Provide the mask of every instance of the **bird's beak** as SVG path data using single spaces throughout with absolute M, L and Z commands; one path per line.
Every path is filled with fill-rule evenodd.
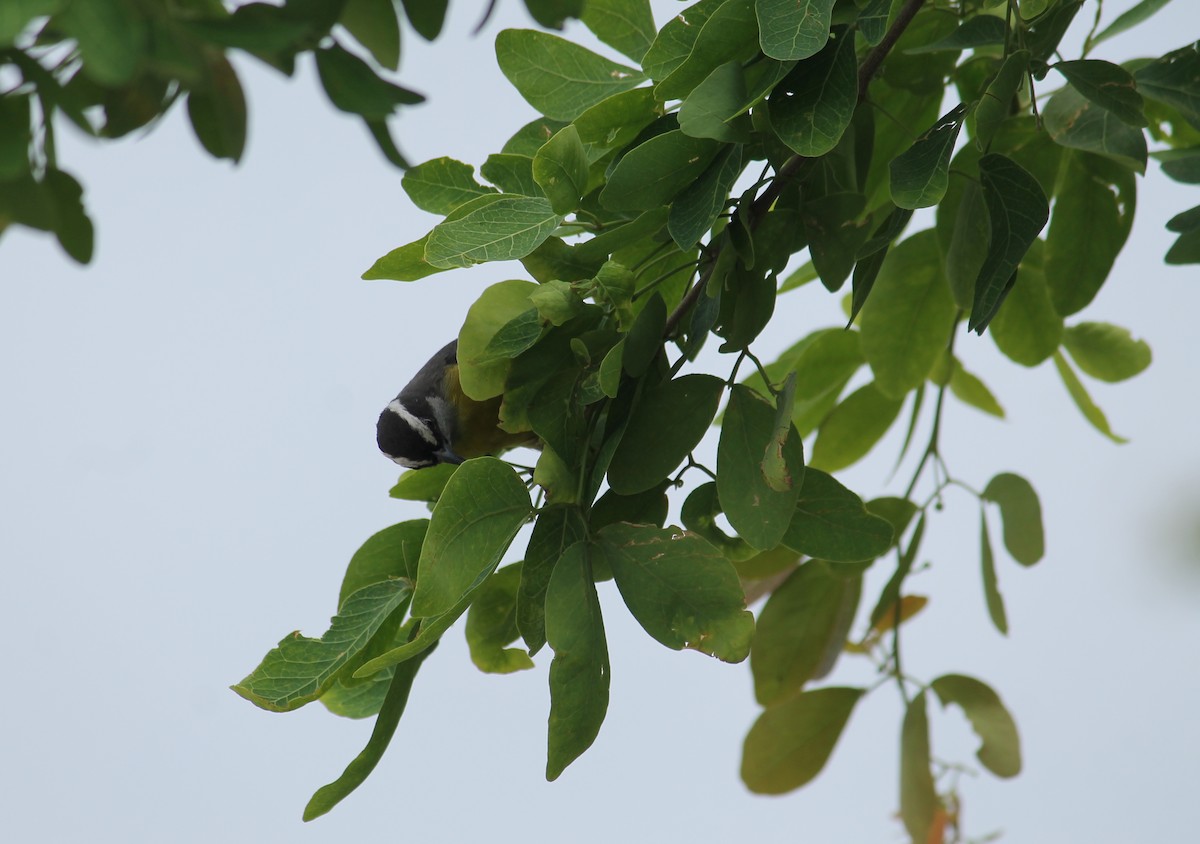
M 448 446 L 444 446 L 433 454 L 440 463 L 448 463 L 457 465 L 465 462 L 464 459 L 455 453 Z

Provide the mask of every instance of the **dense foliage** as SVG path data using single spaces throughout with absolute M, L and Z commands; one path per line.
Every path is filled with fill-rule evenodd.
M 1004 355 L 1028 368 L 1051 360 L 1088 423 L 1118 442 L 1079 374 L 1113 383 L 1148 367 L 1151 350 L 1121 327 L 1077 318 L 1104 284 L 1133 223 L 1138 179 L 1153 155 L 1171 179 L 1200 183 L 1200 56 L 1195 45 L 1121 66 L 1096 57 L 1106 41 L 1153 15 L 1167 0 L 1144 0 L 1101 29 L 1100 3 L 1060 0 L 699 0 L 658 29 L 646 0 L 527 0 L 545 26 L 575 15 L 626 64 L 544 31 L 506 30 L 495 39 L 498 66 L 538 114 L 479 167 L 442 157 L 408 169 L 402 183 L 415 206 L 444 217 L 428 234 L 381 257 L 363 277 L 411 282 L 483 262 L 520 261 L 528 277 L 492 284 L 468 310 L 458 336 L 461 385 L 476 400 L 500 397 L 504 430 L 535 433 L 543 445 L 535 468 L 487 457 L 405 473 L 390 494 L 432 507 L 431 518 L 405 521 L 373 535 L 350 560 L 330 629 L 318 640 L 290 634 L 234 690 L 264 709 L 287 712 L 317 699 L 339 716 L 377 718 L 368 747 L 307 805 L 306 819 L 325 813 L 368 776 L 395 732 L 421 663 L 462 615 L 473 663 L 496 674 L 526 669 L 550 645 L 549 779 L 555 778 L 597 738 L 607 707 L 610 670 L 596 582 L 613 579 L 631 615 L 662 645 L 749 663 L 762 713 L 746 738 L 741 776 L 754 792 L 782 794 L 818 775 L 858 703 L 884 685 L 902 694 L 900 815 L 914 842 L 951 840 L 959 835 L 954 783 L 933 774 L 928 698 L 959 707 L 980 736 L 979 764 L 1001 778 L 1021 770 L 1016 724 L 993 689 L 970 675 L 913 678 L 902 669 L 901 628 L 929 599 L 907 591 L 933 509 L 951 487 L 979 500 L 982 605 L 999 633 L 1008 629 L 992 536 L 998 512 L 1002 548 L 1019 565 L 1035 565 L 1045 555 L 1041 508 L 1030 482 L 1005 470 L 988 480 L 956 478 L 938 452 L 942 412 L 948 398 L 1003 417 L 1002 405 L 960 359 L 971 333 L 988 333 Z M 238 158 L 246 113 L 225 48 L 242 48 L 288 73 L 298 52 L 313 50 L 331 101 L 361 115 L 397 164 L 383 121 L 396 106 L 417 100 L 339 44 L 350 32 L 381 66 L 396 67 L 399 12 L 391 0 L 247 5 L 230 14 L 217 2 L 27 1 L 0 15 L 0 59 L 22 74 L 0 103 L 0 212 L 10 221 L 54 231 L 72 256 L 86 261 L 92 241 L 75 182 L 54 163 L 52 118 L 58 109 L 87 132 L 116 136 L 145 124 L 185 95 L 196 135 L 212 154 Z M 789 313 L 788 291 L 815 282 L 844 295 L 847 323 L 806 332 L 774 362 L 760 362 L 751 345 L 771 320 Z M 865 456 L 898 420 L 907 427 L 903 450 L 928 429 L 903 490 L 865 501 L 833 476 Z M 1175 216 L 1169 263 L 1200 263 L 1200 207 Z M 872 660 L 882 680 L 872 689 L 822 684 L 844 656 Z M 446 3 L 404 3 L 411 26 L 427 38 L 438 34 Z M 711 341 L 729 358 L 717 374 L 695 371 L 699 350 Z M 877 565 L 893 572 L 878 595 L 863 595 L 863 573 Z M 1087 5 L 1097 12 L 1081 43 L 1063 39 Z M 700 464 L 692 453 L 710 431 L 717 440 L 715 467 Z M 521 527 L 533 522 L 526 548 L 500 567 Z M 745 606 L 766 597 L 756 619 Z

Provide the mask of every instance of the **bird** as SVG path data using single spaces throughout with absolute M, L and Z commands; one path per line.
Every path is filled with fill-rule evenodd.
M 377 423 L 377 443 L 382 453 L 400 466 L 410 469 L 420 469 L 443 463 L 459 464 L 470 458 L 496 454 L 521 445 L 536 445 L 537 437 L 529 432 L 511 433 L 499 428 L 500 396 L 481 402 L 467 397 L 460 385 L 457 356 L 457 339 L 443 347 L 423 365 L 412 379 L 382 411 Z

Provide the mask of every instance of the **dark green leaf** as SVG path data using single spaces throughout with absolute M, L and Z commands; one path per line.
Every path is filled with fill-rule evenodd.
M 1066 329 L 1063 339 L 1066 348 L 1081 370 L 1091 376 L 1106 382 L 1118 382 L 1133 377 L 1147 368 L 1152 360 L 1151 349 L 1145 341 L 1134 339 L 1128 329 L 1102 322 L 1083 322 Z
M 379 64 L 394 71 L 398 69 L 400 56 L 400 30 L 394 0 L 346 0 L 339 22 L 351 33 L 358 42 L 368 49 Z
M 421 556 L 416 588 L 413 596 L 412 613 L 415 617 L 428 618 L 447 612 L 493 571 L 518 530 L 528 517 L 531 508 L 527 488 L 511 467 L 496 458 L 483 457 L 465 462 L 451 478 L 434 509 Z
M 662 340 L 667 314 L 665 302 L 657 292 L 650 296 L 645 305 L 638 314 L 625 339 L 621 360 L 624 371 L 634 378 L 639 378 L 646 373 L 662 348 Z
M 660 30 L 643 58 L 642 63 L 645 73 L 656 81 L 664 79 L 687 59 L 705 24 L 713 13 L 724 4 L 727 0 L 699 0 L 671 19 Z
M 928 724 L 925 694 L 922 690 L 908 705 L 901 731 L 900 788 L 900 813 L 906 829 L 914 842 L 924 842 L 930 840 L 930 832 L 938 806 L 938 798 L 932 778 Z
M 734 119 L 741 114 L 749 97 L 744 71 L 740 62 L 732 61 L 717 67 L 687 95 L 679 111 L 679 125 L 682 132 L 692 137 L 708 138 L 728 142 L 737 142 L 749 140 L 749 122 L 747 118 Z
M 593 581 L 589 545 L 579 542 L 568 548 L 555 567 L 547 589 L 545 618 L 547 639 L 555 654 L 550 670 L 551 707 L 549 721 L 547 780 L 554 780 L 594 742 L 606 714 L 609 696 L 610 668 L 600 608 Z
M 891 426 L 904 403 L 904 398 L 895 399 L 886 395 L 872 382 L 862 387 L 843 400 L 821 423 L 810 461 L 811 465 L 824 471 L 833 472 L 850 466 L 865 456 L 877 443 Z
M 0 180 L 15 179 L 30 172 L 29 151 L 31 125 L 30 95 L 9 94 L 0 98 Z
M 888 550 L 892 545 L 893 529 L 889 522 L 867 512 L 860 498 L 826 473 L 811 468 L 806 471 L 800 498 L 784 538 L 784 544 L 798 552 L 833 562 L 856 562 L 873 559 Z
M 982 579 L 987 609 L 994 626 L 1003 634 L 1007 635 L 1008 629 L 1007 616 L 1002 596 L 999 591 L 994 559 L 987 522 L 986 514 L 981 508 L 981 557 Z
M 1154 61 L 1139 68 L 1135 74 L 1138 90 L 1145 96 L 1176 108 L 1193 127 L 1200 128 L 1200 54 L 1196 43 L 1168 53 Z
M 719 142 L 705 138 L 692 138 L 677 130 L 672 130 L 651 138 L 625 154 L 616 165 L 600 195 L 601 205 L 614 210 L 649 210 L 668 203 L 702 174 L 722 146 Z
M 855 705 L 863 695 L 863 689 L 832 687 L 803 692 L 765 710 L 750 729 L 744 744 L 741 774 L 743 781 L 752 792 L 760 794 L 782 794 L 803 786 L 819 774 L 832 752 Z
M 55 17 L 55 21 L 67 35 L 77 40 L 83 59 L 82 72 L 101 85 L 115 88 L 127 82 L 133 77 L 141 62 L 147 45 L 147 20 L 134 4 L 120 0 L 87 0 L 87 2 L 72 2 Z
M 523 0 L 526 8 L 530 14 L 539 24 L 548 28 L 562 29 L 567 19 L 580 17 L 585 7 L 585 0 Z
M 759 23 L 761 48 L 767 56 L 780 60 L 802 60 L 814 55 L 822 49 L 830 37 L 830 27 L 834 0 L 756 0 L 755 6 Z
M 606 526 L 599 534 L 599 547 L 606 558 L 625 603 L 646 632 L 665 646 L 677 650 L 687 647 L 732 663 L 740 662 L 748 656 L 754 631 L 753 615 L 746 610 L 741 585 L 731 563 L 713 546 L 697 535 L 648 525 L 622 524 Z
M 247 123 L 246 104 L 242 88 L 233 67 L 223 58 L 208 64 L 209 75 L 205 86 L 189 92 L 187 100 L 188 113 L 194 132 L 206 150 L 216 158 L 226 158 L 235 162 L 239 161 L 245 146 Z
M 533 157 L 508 153 L 490 154 L 480 169 L 481 175 L 506 193 L 527 196 L 539 196 L 542 192 L 533 175 Z
M 729 192 L 743 168 L 743 158 L 740 145 L 730 145 L 720 153 L 704 173 L 678 195 L 672 203 L 668 218 L 668 229 L 674 241 L 684 250 L 698 243 L 711 228 L 717 217 L 729 201 Z
M 949 339 L 956 308 L 941 269 L 935 234 L 932 230 L 925 230 L 896 245 L 888 254 L 872 292 L 860 316 L 863 351 L 872 368 L 878 388 L 885 396 L 900 399 L 925 380 Z
M 361 115 L 366 118 L 383 119 L 392 114 L 398 105 L 409 105 L 423 102 L 424 96 L 379 78 L 366 62 L 335 44 L 329 47 L 319 49 L 315 52 L 319 76 L 325 91 L 333 105 L 344 111 Z
M 660 80 L 654 89 L 656 98 L 663 101 L 685 98 L 717 67 L 730 61 L 745 62 L 757 54 L 758 29 L 751 0 L 727 0 L 715 9 L 701 27 L 685 58 Z
M 967 19 L 949 35 L 932 43 L 906 50 L 910 54 L 918 54 L 942 51 L 960 51 L 979 47 L 1004 44 L 1006 39 L 1006 26 L 1003 18 L 989 15 L 977 15 Z
M 364 118 L 364 123 L 380 151 L 388 162 L 401 169 L 405 169 L 410 166 L 408 161 L 400 152 L 394 141 L 387 123 L 385 119 Z
M 785 491 L 774 490 L 764 476 L 761 467 L 764 454 L 773 436 L 775 416 L 774 409 L 749 388 L 741 385 L 732 388 L 728 405 L 723 418 L 717 456 L 717 485 L 723 511 L 738 534 L 756 548 L 765 550 L 777 547 L 786 532 L 799 496 L 804 474 L 803 446 L 798 433 L 793 432 L 784 444 L 784 460 L 791 483 Z
M 950 158 L 968 107 L 962 103 L 941 118 L 936 124 L 919 137 L 909 149 L 891 162 L 890 167 L 892 200 L 899 208 L 912 209 L 927 207 L 938 204 L 945 195 L 949 182 L 949 170 Z
M 1007 778 L 1018 775 L 1021 768 L 1020 742 L 1015 722 L 995 691 L 979 680 L 964 675 L 950 674 L 936 678 L 930 685 L 944 707 L 955 704 L 960 706 L 982 743 L 977 753 L 980 762 L 996 776 Z
M 758 619 L 751 655 L 751 665 L 757 701 L 764 706 L 771 706 L 784 700 L 800 690 L 816 673 L 828 651 L 835 646 L 839 651 L 844 643 L 844 633 L 840 641 L 836 638 L 843 595 L 855 591 L 855 582 L 832 572 L 828 563 L 814 559 L 802 565 L 771 593 Z
M 1096 105 L 1108 110 L 1129 126 L 1140 127 L 1149 125 L 1144 113 L 1143 100 L 1132 75 L 1122 67 L 1106 61 L 1084 59 L 1075 61 L 1059 62 L 1053 68 L 1063 75 L 1079 93 Z
M 857 21 L 857 28 L 867 42 L 872 46 L 879 44 L 885 34 L 890 10 L 892 6 L 892 0 L 869 0 L 859 13 Z
M 691 374 L 645 389 L 612 459 L 608 474 L 610 486 L 620 494 L 630 495 L 652 488 L 669 475 L 702 439 L 715 414 L 724 383 L 713 375 Z
M 975 284 L 975 293 L 968 328 L 979 333 L 983 331 L 999 309 L 1018 265 L 1049 219 L 1049 208 L 1045 195 L 1035 178 L 1009 157 L 992 153 L 982 157 L 979 162 L 983 198 L 987 208 L 991 232 L 987 256 Z
M 480 670 L 488 673 L 505 674 L 534 667 L 533 662 L 523 649 L 505 647 L 518 638 L 516 619 L 518 595 L 518 585 L 522 578 L 522 565 L 518 563 L 497 570 L 478 590 L 468 612 L 465 633 L 472 661 Z
M 545 33 L 528 30 L 504 30 L 496 37 L 496 54 L 501 71 L 532 106 L 547 117 L 568 121 L 573 120 L 591 106 L 618 92 L 634 88 L 646 78 L 636 69 L 617 64 L 565 39 Z
M 770 123 L 779 138 L 795 152 L 810 157 L 821 156 L 835 148 L 851 122 L 858 97 L 857 68 L 853 35 L 846 28 L 839 28 L 834 38 L 813 58 L 798 65 L 774 90 L 768 100 Z
M 646 87 L 616 93 L 589 108 L 573 121 L 583 143 L 592 146 L 591 155 L 601 154 L 606 150 L 623 148 L 635 139 L 649 125 L 661 116 L 660 107 L 653 94 L 653 89 Z
M 657 33 L 648 0 L 588 0 L 583 10 L 582 21 L 601 41 L 616 49 L 636 62 L 640 63 Z
M 441 157 L 423 163 L 408 170 L 402 178 L 402 186 L 416 207 L 434 214 L 446 215 L 465 203 L 484 195 L 496 192 L 494 188 L 483 186 L 474 179 L 474 167 L 447 157 Z
M 53 203 L 53 230 L 60 245 L 67 254 L 82 265 L 91 261 L 94 248 L 94 232 L 93 225 L 82 204 L 82 187 L 72 176 L 62 170 L 50 169 L 45 174 L 43 183 L 48 197 Z
M 1000 126 L 1011 115 L 1014 98 L 1027 77 L 1030 54 L 1027 50 L 1017 50 L 1009 55 L 983 94 L 975 113 L 975 134 L 981 148 L 987 150 Z
M 397 608 L 407 601 L 412 592 L 412 583 L 406 579 L 388 579 L 363 587 L 347 598 L 331 621 L 330 627 L 320 639 L 307 638 L 296 632 L 286 637 L 268 654 L 254 671 L 232 688 L 237 694 L 264 709 L 280 712 L 291 711 L 319 697 L 332 683 L 339 671 L 350 664 Z
M 870 231 L 868 219 L 862 219 L 862 213 L 866 205 L 866 198 L 860 193 L 837 192 L 807 201 L 803 205 L 801 211 L 812 260 L 824 286 L 831 291 L 839 290 L 853 267 Z
M 1200 184 L 1200 149 L 1194 147 L 1189 149 L 1179 150 L 1171 150 L 1154 154 L 1161 161 L 1163 173 L 1175 181 L 1185 184 Z
M 328 812 L 362 783 L 373 770 L 386 750 L 403 714 L 416 673 L 428 650 L 422 656 L 397 667 L 367 745 L 349 765 L 337 780 L 319 789 L 306 805 L 303 816 L 304 821 L 312 820 Z
M 545 644 L 545 610 L 546 592 L 554 569 L 567 549 L 587 537 L 587 528 L 577 507 L 570 505 L 550 505 L 541 511 L 534 526 L 522 567 L 516 609 L 516 625 L 532 656 Z
M 410 23 L 417 32 L 428 41 L 436 39 L 442 30 L 448 6 L 448 0 L 403 0 L 404 9 Z
M 1147 144 L 1142 130 L 1129 126 L 1107 109 L 1092 103 L 1072 87 L 1065 87 L 1053 95 L 1042 112 L 1045 127 L 1054 141 L 1061 146 L 1097 153 L 1111 158 L 1140 173 L 1144 173 L 1147 159 Z

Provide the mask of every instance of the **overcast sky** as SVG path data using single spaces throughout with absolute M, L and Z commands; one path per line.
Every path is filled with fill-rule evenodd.
M 245 160 L 237 169 L 205 156 L 177 110 L 149 136 L 96 146 L 63 130 L 60 161 L 82 180 L 99 235 L 92 266 L 74 266 L 48 238 L 11 230 L 0 244 L 0 552 L 6 573 L 0 608 L 11 654 L 0 712 L 0 803 L 12 841 L 350 841 L 355 834 L 434 842 L 471 841 L 902 841 L 896 809 L 899 696 L 885 687 L 859 705 L 826 771 L 806 789 L 778 799 L 751 796 L 737 778 L 742 737 L 758 713 L 747 668 L 661 648 L 630 619 L 611 584 L 601 586 L 614 674 L 609 715 L 595 746 L 552 785 L 544 781 L 547 651 L 534 670 L 506 678 L 482 675 L 469 663 L 459 627 L 424 666 L 390 752 L 365 785 L 329 815 L 305 826 L 299 814 L 313 790 L 336 777 L 367 740 L 371 723 L 338 719 L 316 704 L 289 715 L 264 714 L 229 691 L 285 633 L 324 631 L 348 557 L 369 534 L 424 510 L 386 497 L 397 468 L 375 451 L 374 418 L 428 355 L 456 333 L 467 306 L 489 282 L 523 275 L 518 264 L 447 273 L 411 285 L 358 280 L 378 255 L 422 235 L 435 220 L 414 208 L 358 123 L 326 106 L 307 62 L 291 82 L 243 59 L 252 126 Z M 1198 200 L 1150 166 L 1133 235 L 1108 286 L 1081 318 L 1121 323 L 1153 344 L 1155 365 L 1126 385 L 1089 385 L 1128 445 L 1117 447 L 1094 432 L 1072 406 L 1049 363 L 1028 371 L 999 356 L 989 338 L 962 338 L 957 351 L 994 389 L 1010 415 L 1004 423 L 951 403 L 942 447 L 953 473 L 979 487 L 1003 469 L 1026 475 L 1041 492 L 1049 542 L 1045 561 L 1025 571 L 997 552 L 1012 633 L 1006 640 L 989 627 L 979 584 L 977 505 L 953 494 L 931 521 L 922 558 L 934 564 L 909 585 L 933 601 L 905 636 L 906 671 L 927 679 L 954 670 L 987 679 L 1018 718 L 1026 770 L 1010 782 L 983 773 L 962 782 L 967 828 L 974 836 L 1005 828 L 1008 841 L 1178 841 L 1198 827 L 1200 585 L 1195 313 L 1200 306 L 1200 269 L 1164 267 L 1165 221 Z M 395 122 L 402 147 L 413 162 L 448 154 L 477 165 L 533 114 L 496 70 L 491 44 L 500 26 L 529 25 L 512 2 L 479 38 L 469 39 L 479 5 L 456 3 L 445 39 L 426 49 L 407 33 L 403 80 L 432 98 Z M 1183 0 L 1099 57 L 1121 59 L 1166 51 L 1200 35 L 1194 4 Z M 813 287 L 780 300 L 789 313 L 758 344 L 767 357 L 811 329 L 839 323 L 838 301 Z M 970 763 L 976 742 L 958 713 L 931 712 L 935 754 Z M 898 443 L 893 438 L 844 479 L 867 496 L 884 492 Z M 870 684 L 871 667 L 848 658 L 833 677 L 837 684 Z M 1132 2 L 1109 2 L 1108 20 Z M 891 571 L 880 563 L 868 591 Z M 660 24 L 675 6 L 658 3 Z

